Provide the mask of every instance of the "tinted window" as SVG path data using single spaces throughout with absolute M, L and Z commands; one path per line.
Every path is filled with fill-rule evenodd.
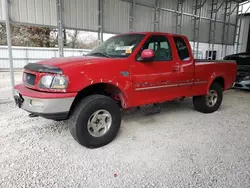
M 156 35 L 151 37 L 150 37 L 146 43 L 143 46 L 140 53 L 145 49 L 150 49 L 154 51 L 155 55 L 154 60 L 157 61 L 167 61 L 172 59 L 171 51 L 168 40 L 167 39 L 165 36 L 158 35 L 157 37 Z
M 174 37 L 175 44 L 178 51 L 178 54 L 181 60 L 185 61 L 189 60 L 190 56 L 189 53 L 188 48 L 183 38 L 179 37 Z

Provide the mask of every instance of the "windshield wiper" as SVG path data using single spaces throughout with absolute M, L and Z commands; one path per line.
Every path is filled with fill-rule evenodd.
M 105 57 L 110 58 L 110 56 L 102 52 L 96 52 L 92 53 L 86 55 L 88 56 L 101 56 Z

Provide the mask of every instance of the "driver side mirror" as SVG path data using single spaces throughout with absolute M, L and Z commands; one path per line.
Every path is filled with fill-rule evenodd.
M 142 61 L 152 61 L 155 55 L 153 50 L 150 49 L 146 49 L 142 51 L 140 59 Z

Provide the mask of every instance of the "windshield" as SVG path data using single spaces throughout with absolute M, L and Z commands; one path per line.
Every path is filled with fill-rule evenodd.
M 122 58 L 127 57 L 132 53 L 143 38 L 146 35 L 140 34 L 128 34 L 124 35 L 120 35 L 116 36 L 110 38 L 106 41 L 91 51 L 87 56 L 92 56 L 111 57 L 118 57 Z

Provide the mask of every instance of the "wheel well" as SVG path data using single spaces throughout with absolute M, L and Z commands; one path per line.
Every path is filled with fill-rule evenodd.
M 217 83 L 220 84 L 223 89 L 225 88 L 225 84 L 224 86 L 225 82 L 223 77 L 217 77 L 213 82 L 213 83 Z
M 104 83 L 100 83 L 98 84 L 94 84 L 87 87 L 78 92 L 78 93 L 73 102 L 70 109 L 70 112 L 73 112 L 72 111 L 79 102 L 84 98 L 91 95 L 96 94 L 101 94 L 109 97 L 117 101 L 118 105 L 122 107 L 126 105 L 123 93 L 122 92 L 119 88 L 111 84 Z

